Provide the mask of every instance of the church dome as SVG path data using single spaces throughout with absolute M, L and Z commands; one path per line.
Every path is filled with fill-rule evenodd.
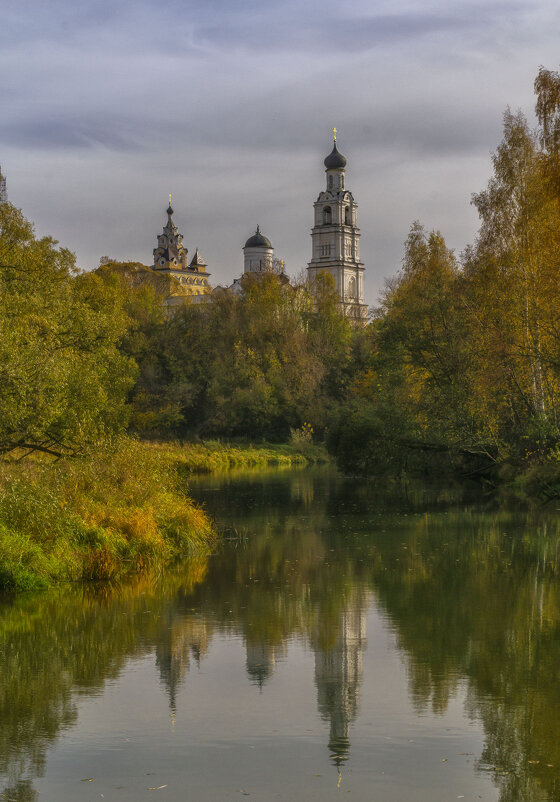
M 271 241 L 260 232 L 260 228 L 261 227 L 257 226 L 256 233 L 247 240 L 245 244 L 244 248 L 272 248 Z
M 347 163 L 346 159 L 338 150 L 336 146 L 336 141 L 335 141 L 332 152 L 324 159 L 324 164 L 327 169 L 340 169 L 345 167 Z

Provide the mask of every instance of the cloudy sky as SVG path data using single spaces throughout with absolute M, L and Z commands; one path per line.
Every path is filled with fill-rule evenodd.
M 457 253 L 476 236 L 477 218 L 469 197 L 485 185 L 490 174 L 490 155 L 501 139 L 501 117 L 506 106 L 523 109 L 533 120 L 533 81 L 540 64 L 556 70 L 560 63 L 560 5 L 552 0 L 447 0 L 320 0 L 3 0 L 0 4 L 0 164 L 8 182 L 9 199 L 35 222 L 38 234 L 51 234 L 76 253 L 81 268 L 94 268 L 102 255 L 150 263 L 156 235 L 164 223 L 168 192 L 172 193 L 176 220 L 191 254 L 197 246 L 208 262 L 214 284 L 229 282 L 242 271 L 242 246 L 258 223 L 294 275 L 309 261 L 313 202 L 325 183 L 322 160 L 332 148 L 332 126 L 337 126 L 339 149 L 348 157 L 347 184 L 357 201 L 366 276 L 366 301 L 374 305 L 384 280 L 398 270 L 408 229 L 414 220 L 441 231 Z

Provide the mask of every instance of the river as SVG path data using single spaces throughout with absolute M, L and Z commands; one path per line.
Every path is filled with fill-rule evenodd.
M 358 800 L 437 802 L 459 799 L 510 802 L 557 801 L 560 797 L 560 532 L 558 512 L 526 512 L 462 498 L 445 489 L 374 485 L 341 477 L 326 469 L 228 475 L 193 481 L 192 493 L 215 518 L 224 533 L 224 543 L 212 557 L 189 560 L 160 575 L 143 576 L 121 585 L 82 585 L 0 601 L 0 798 L 9 802 L 192 800 Z

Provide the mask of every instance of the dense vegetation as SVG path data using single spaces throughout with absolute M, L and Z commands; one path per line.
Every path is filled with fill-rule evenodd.
M 107 580 L 147 568 L 161 567 L 176 556 L 197 553 L 206 553 L 215 541 L 215 533 L 205 512 L 192 503 L 186 492 L 180 464 L 174 454 L 164 450 L 154 450 L 129 438 L 120 438 L 97 446 L 91 454 L 53 464 L 43 460 L 7 461 L 0 462 L 0 588 L 14 590 L 38 588 L 63 580 Z

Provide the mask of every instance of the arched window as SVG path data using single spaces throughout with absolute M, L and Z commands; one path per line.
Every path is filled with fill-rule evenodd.
M 333 175 L 329 175 L 328 180 L 328 187 L 329 189 L 333 189 L 333 184 L 334 180 Z
M 323 210 L 323 224 L 326 225 L 330 225 L 332 220 L 331 206 L 326 206 Z
M 345 210 L 345 215 L 344 219 L 345 225 L 351 225 L 350 207 L 346 205 Z
M 356 284 L 355 277 L 351 276 L 348 282 L 348 291 L 347 293 L 350 298 L 355 298 L 356 296 Z

